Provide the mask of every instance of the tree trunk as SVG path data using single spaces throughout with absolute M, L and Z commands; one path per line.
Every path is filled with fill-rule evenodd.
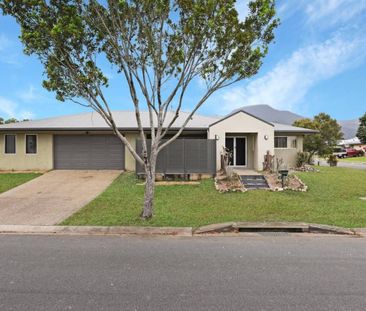
M 307 160 L 307 164 L 311 165 L 313 163 L 311 163 L 313 158 L 315 154 L 315 151 L 311 151 L 310 153 L 309 151 L 309 156 Z
M 146 175 L 145 191 L 144 198 L 144 204 L 142 213 L 141 217 L 144 219 L 148 219 L 152 217 L 153 215 L 153 201 L 154 197 L 155 179 L 155 174 L 151 174 L 151 172 L 147 172 Z
M 150 158 L 150 163 L 145 164 L 145 169 L 146 179 L 145 186 L 144 203 L 143 210 L 141 216 L 144 220 L 152 218 L 153 214 L 153 203 L 154 199 L 155 181 L 155 176 L 156 160 L 157 156 L 154 154 L 157 152 L 153 152 L 153 153 Z

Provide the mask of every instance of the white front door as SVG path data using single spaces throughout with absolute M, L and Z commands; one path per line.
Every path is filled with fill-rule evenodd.
M 231 155 L 229 162 L 230 167 L 231 166 L 239 166 L 246 167 L 247 165 L 247 138 L 242 136 L 239 136 L 235 137 L 226 137 L 225 141 L 225 145 L 228 150 L 230 151 Z

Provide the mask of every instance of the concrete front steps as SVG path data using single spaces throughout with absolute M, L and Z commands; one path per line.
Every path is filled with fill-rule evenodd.
M 245 188 L 249 190 L 254 189 L 269 189 L 269 186 L 264 176 L 262 175 L 240 175 L 239 177 L 241 182 L 244 186 Z

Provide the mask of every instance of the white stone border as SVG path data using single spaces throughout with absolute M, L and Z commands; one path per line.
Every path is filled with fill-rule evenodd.
M 244 193 L 248 191 L 249 190 L 245 188 L 243 184 L 241 184 L 242 188 L 240 189 L 225 189 L 227 190 L 220 189 L 219 185 L 218 184 L 218 180 L 216 176 L 214 179 L 214 181 L 215 189 L 220 193 L 226 193 L 235 192 L 239 192 Z M 241 183 L 240 179 L 239 182 Z
M 274 188 L 270 186 L 270 191 L 277 192 L 281 192 L 287 190 L 298 192 L 307 192 L 308 190 L 308 186 L 295 174 L 291 175 L 299 182 L 301 186 L 300 188 L 286 187 L 276 187 Z M 267 182 L 269 185 L 268 181 Z

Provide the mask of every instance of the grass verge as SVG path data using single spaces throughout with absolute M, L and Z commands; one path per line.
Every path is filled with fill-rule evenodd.
M 31 180 L 41 175 L 42 174 L 36 173 L 3 173 L 1 174 L 0 175 L 0 193 L 2 193 L 22 184 Z
M 203 225 L 231 221 L 300 221 L 349 227 L 366 227 L 366 202 L 359 199 L 366 196 L 366 171 L 343 168 L 338 167 L 334 168 L 322 167 L 319 173 L 300 173 L 296 174 L 309 186 L 309 191 L 305 193 L 288 191 L 284 192 L 272 192 L 261 190 L 249 191 L 245 193 L 230 193 L 220 194 L 214 189 L 213 180 L 202 181 L 200 185 L 189 185 L 157 186 L 155 198 L 155 216 L 150 221 L 142 221 L 139 217 L 143 201 L 144 186 L 136 185 L 135 175 L 126 173 L 117 178 L 108 189 L 97 198 L 62 223 L 64 225 L 103 225 L 107 226 L 124 225 L 153 226 L 188 226 L 197 227 Z
M 338 160 L 342 162 L 355 163 L 366 163 L 366 157 L 351 157 L 349 158 L 340 159 Z

